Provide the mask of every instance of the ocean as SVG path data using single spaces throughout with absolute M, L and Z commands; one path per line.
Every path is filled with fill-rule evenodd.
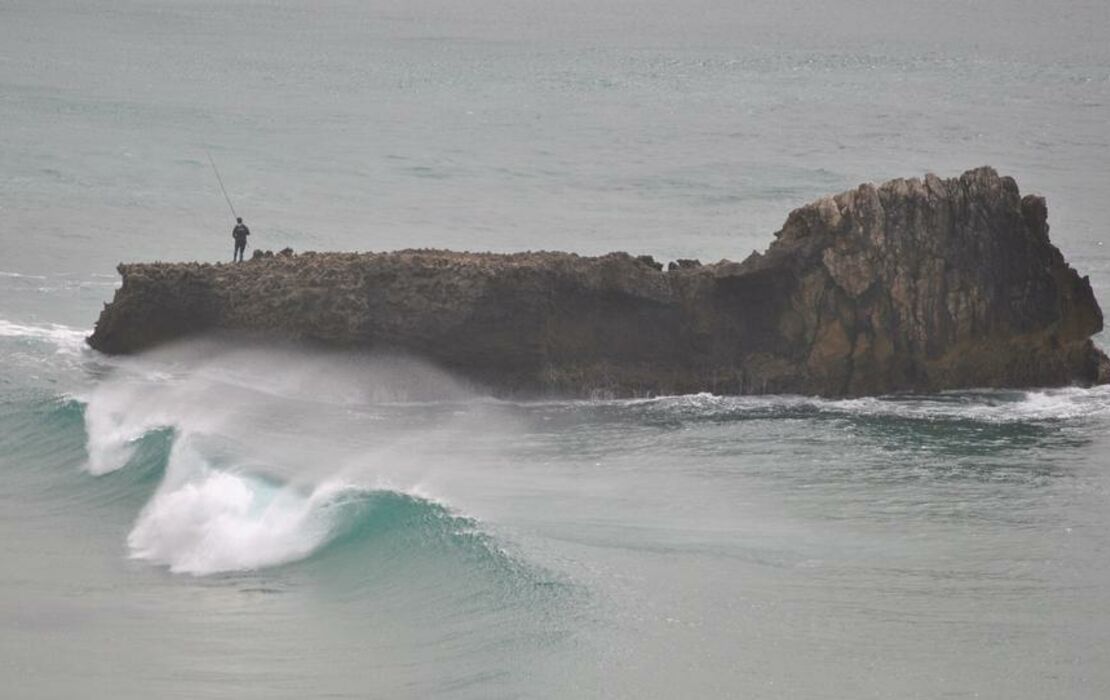
M 83 342 L 118 283 L 118 261 L 230 260 L 232 215 L 208 158 L 216 162 L 234 208 L 252 229 L 251 248 L 298 251 L 403 249 L 627 251 L 660 259 L 738 260 L 768 245 L 792 208 L 863 182 L 992 166 L 1048 200 L 1052 239 L 1105 303 L 1110 297 L 1110 42 L 1110 6 L 1102 0 L 775 1 L 382 0 L 311 3 L 288 0 L 2 0 L 0 19 L 0 696 L 16 698 L 938 698 L 1106 698 L 1110 685 L 1110 388 L 1033 388 L 834 400 L 795 396 L 728 397 L 705 394 L 624 400 L 505 402 L 416 359 L 194 341 L 132 358 L 102 357 Z

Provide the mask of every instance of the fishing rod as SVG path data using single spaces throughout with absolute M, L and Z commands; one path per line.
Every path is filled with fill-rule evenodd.
M 219 183 L 221 190 L 235 219 L 238 220 L 238 217 L 233 205 L 227 192 L 217 167 L 209 151 L 206 148 L 206 153 Z

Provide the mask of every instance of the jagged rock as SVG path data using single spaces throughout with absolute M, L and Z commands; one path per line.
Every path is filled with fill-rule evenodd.
M 681 269 L 687 269 L 701 266 L 701 262 L 696 259 L 679 259 L 668 264 L 668 271 L 673 271 Z
M 985 167 L 952 179 L 895 180 L 827 197 L 792 212 L 767 251 L 740 262 L 677 266 L 665 274 L 654 260 L 615 253 L 597 258 L 550 252 L 503 255 L 410 250 L 392 253 L 262 257 L 250 265 L 122 264 L 123 285 L 101 315 L 89 344 L 107 353 L 129 353 L 202 332 L 234 332 L 248 337 L 297 340 L 418 355 L 505 393 L 531 393 L 636 395 L 704 391 L 723 393 L 798 393 L 836 396 L 981 387 L 1088 384 L 1110 380 L 1110 363 L 1089 339 L 1102 328 L 1102 315 L 1087 279 L 1079 277 L 1049 240 L 1046 205 L 1042 197 L 1021 197 L 1014 181 Z

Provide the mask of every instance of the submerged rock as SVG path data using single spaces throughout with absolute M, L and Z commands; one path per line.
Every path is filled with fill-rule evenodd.
M 827 197 L 792 212 L 767 251 L 743 261 L 702 265 L 686 260 L 665 272 L 653 259 L 616 253 L 594 258 L 556 252 L 500 254 L 415 250 L 386 253 L 265 256 L 243 264 L 120 264 L 123 285 L 101 315 L 89 344 L 106 353 L 130 353 L 198 333 L 223 332 L 258 338 L 305 341 L 421 356 L 505 394 L 636 395 L 706 391 L 721 393 L 797 393 L 839 396 L 981 387 L 1050 386 L 1099 383 L 1110 379 L 1110 362 L 1089 338 L 1102 329 L 1102 315 L 1087 278 L 1080 278 L 1049 240 L 1046 205 L 1040 196 L 1021 197 L 1014 181 L 984 167 L 952 179 L 894 180 Z

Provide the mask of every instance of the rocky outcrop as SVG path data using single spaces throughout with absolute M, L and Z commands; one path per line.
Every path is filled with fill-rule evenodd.
M 278 255 L 239 264 L 121 264 L 123 284 L 101 315 L 89 344 L 106 353 L 130 353 L 198 333 L 227 332 L 258 338 L 295 340 L 420 356 L 506 394 L 637 395 L 707 391 L 722 393 L 798 393 L 837 396 L 982 387 L 1090 384 L 1110 379 L 1110 364 L 1089 338 L 1102 328 L 1102 315 L 1087 279 L 1079 277 L 1049 240 L 1046 205 L 1040 196 L 1021 197 L 1015 181 L 985 167 L 952 179 L 896 180 L 827 197 L 791 213 L 768 250 L 741 263 L 681 261 L 665 271 L 653 259 L 617 253 L 595 258 L 552 252 L 503 255 L 412 250 L 391 253 Z

